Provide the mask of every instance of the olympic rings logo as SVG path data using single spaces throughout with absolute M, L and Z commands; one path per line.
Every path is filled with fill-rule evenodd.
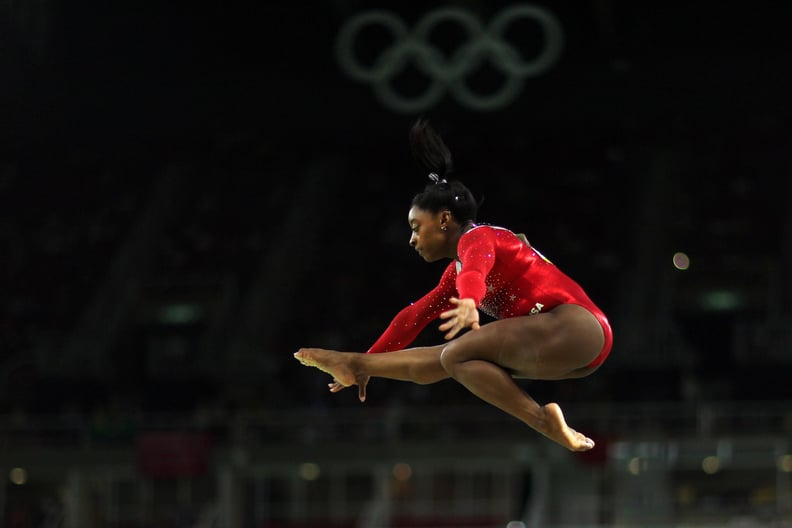
M 367 11 L 350 17 L 340 29 L 336 43 L 336 55 L 342 69 L 354 80 L 370 83 L 379 100 L 393 110 L 404 113 L 421 112 L 436 105 L 449 91 L 459 103 L 475 110 L 490 111 L 504 107 L 516 99 L 522 91 L 524 80 L 541 74 L 556 63 L 562 53 L 564 37 L 562 26 L 553 13 L 540 6 L 528 4 L 508 7 L 497 13 L 486 27 L 469 10 L 453 7 L 441 8 L 427 13 L 418 21 L 414 29 L 410 30 L 402 18 L 390 11 L 380 10 Z M 504 34 L 511 24 L 521 19 L 533 20 L 541 27 L 543 34 L 543 46 L 537 55 L 529 60 L 524 60 L 518 49 L 503 40 Z M 370 67 L 361 65 L 353 50 L 359 32 L 373 26 L 381 26 L 393 36 L 394 42 L 383 50 Z M 452 22 L 460 25 L 469 38 L 447 60 L 442 51 L 428 42 L 432 32 L 440 22 Z M 488 59 L 506 77 L 502 86 L 493 93 L 477 94 L 467 86 L 464 80 Z M 392 81 L 411 63 L 432 81 L 422 94 L 410 97 L 397 93 Z

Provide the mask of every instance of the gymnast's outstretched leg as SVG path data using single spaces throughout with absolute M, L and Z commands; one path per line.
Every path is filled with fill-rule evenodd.
M 345 386 L 357 385 L 364 388 L 359 395 L 362 402 L 365 398 L 365 385 L 371 376 L 423 384 L 429 384 L 450 378 L 440 362 L 440 356 L 444 345 L 429 347 L 419 347 L 393 352 L 373 354 L 366 354 L 354 352 L 341 352 L 316 348 L 302 348 L 293 355 L 303 364 L 315 367 L 331 375 L 335 381 L 331 385 L 331 391 L 336 392 Z

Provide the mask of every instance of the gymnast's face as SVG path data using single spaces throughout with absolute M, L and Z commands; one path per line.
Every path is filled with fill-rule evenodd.
M 433 262 L 449 256 L 449 230 L 450 212 L 444 211 L 433 213 L 413 206 L 408 213 L 408 221 L 411 231 L 409 243 L 426 262 Z M 449 258 L 453 258 L 455 253 L 453 250 Z

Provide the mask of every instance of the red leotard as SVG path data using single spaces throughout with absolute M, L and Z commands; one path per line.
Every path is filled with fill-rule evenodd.
M 588 366 L 600 365 L 609 354 L 613 343 L 612 329 L 605 315 L 578 284 L 512 231 L 501 227 L 482 225 L 475 227 L 463 234 L 458 243 L 458 259 L 452 261 L 445 270 L 437 286 L 420 299 L 401 310 L 394 318 L 389 326 L 367 353 L 390 352 L 406 348 L 432 320 L 438 318 L 441 313 L 455 307 L 449 302 L 449 297 L 472 298 L 481 311 L 495 318 L 500 319 L 546 312 L 562 304 L 577 304 L 591 311 L 601 324 L 606 339 L 601 352 Z

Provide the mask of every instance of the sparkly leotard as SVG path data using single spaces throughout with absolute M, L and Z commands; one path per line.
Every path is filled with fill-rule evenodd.
M 612 329 L 602 310 L 592 301 L 579 284 L 565 274 L 528 243 L 510 230 L 498 226 L 479 225 L 464 233 L 458 243 L 458 259 L 452 261 L 445 270 L 437 286 L 421 298 L 403 309 L 396 315 L 389 326 L 367 352 L 374 353 L 394 351 L 406 348 L 432 320 L 438 318 L 441 313 L 455 307 L 449 302 L 449 297 L 472 298 L 481 311 L 497 319 L 501 319 L 546 312 L 562 304 L 575 304 L 585 307 L 598 319 L 604 332 L 605 342 L 601 352 L 588 366 L 600 365 L 610 353 L 613 341 Z

